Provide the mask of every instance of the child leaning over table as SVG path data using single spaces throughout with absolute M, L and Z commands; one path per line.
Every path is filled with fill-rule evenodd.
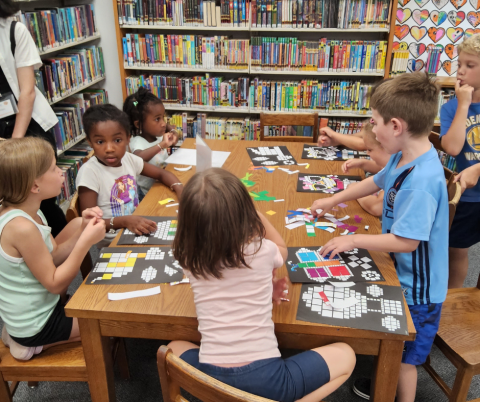
M 438 89 L 423 72 L 403 75 L 382 84 L 375 92 L 371 101 L 373 115 L 374 133 L 386 152 L 392 154 L 387 166 L 377 174 L 346 190 L 331 197 L 315 201 L 311 208 L 314 214 L 322 215 L 339 203 L 363 197 L 381 189 L 385 190 L 381 235 L 357 235 L 337 237 L 329 241 L 322 249 L 322 256 L 332 252 L 332 257 L 341 252 L 357 247 L 376 251 L 390 252 L 393 256 L 395 266 L 417 333 L 415 341 L 405 343 L 397 391 L 397 402 L 413 402 L 415 398 L 417 378 L 416 366 L 424 363 L 429 353 L 438 328 L 442 304 L 446 297 L 448 277 L 448 198 L 443 170 L 436 151 L 428 139 L 437 111 Z M 368 389 L 361 391 L 368 400 Z M 354 390 L 359 391 L 356 381 Z

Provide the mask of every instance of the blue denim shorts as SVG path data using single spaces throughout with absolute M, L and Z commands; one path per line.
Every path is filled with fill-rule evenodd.
M 438 331 L 441 314 L 442 303 L 432 304 L 410 305 L 408 306 L 417 333 L 415 341 L 409 341 L 405 342 L 404 350 L 402 358 L 402 363 L 410 364 L 415 366 L 424 364 L 431 350 L 436 334 Z
M 259 360 L 244 366 L 227 368 L 199 362 L 199 349 L 190 349 L 180 356 L 184 361 L 208 375 L 235 388 L 266 398 L 283 402 L 293 402 L 316 390 L 330 381 L 330 374 L 328 366 L 322 356 L 316 352 L 309 350 L 286 359 L 280 358 L 272 358 Z

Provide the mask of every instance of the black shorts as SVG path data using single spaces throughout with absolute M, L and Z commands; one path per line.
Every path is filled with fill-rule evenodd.
M 19 338 L 11 336 L 12 339 L 19 344 L 26 347 L 33 347 L 42 346 L 62 341 L 69 340 L 73 324 L 73 317 L 66 317 L 63 304 L 59 300 L 47 322 L 42 330 L 34 336 L 23 338 Z
M 449 235 L 449 247 L 456 248 L 468 248 L 480 242 L 480 202 L 464 202 L 460 201 L 457 206 L 456 211 Z

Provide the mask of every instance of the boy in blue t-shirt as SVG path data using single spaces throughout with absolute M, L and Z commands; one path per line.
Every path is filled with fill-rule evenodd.
M 386 152 L 392 155 L 386 167 L 374 176 L 331 197 L 315 201 L 311 208 L 314 214 L 322 215 L 340 203 L 366 196 L 384 188 L 382 235 L 358 235 L 335 237 L 322 248 L 322 256 L 331 253 L 331 258 L 340 252 L 356 248 L 362 248 L 377 251 L 390 252 L 417 332 L 416 340 L 405 344 L 397 391 L 397 402 L 413 402 L 415 398 L 417 375 L 416 366 L 424 363 L 429 353 L 438 328 L 442 304 L 446 297 L 448 277 L 448 197 L 443 170 L 436 151 L 428 139 L 437 112 L 438 98 L 438 89 L 423 72 L 402 75 L 377 87 L 371 99 L 373 131 Z
M 458 62 L 457 79 L 455 90 L 457 98 L 450 101 L 441 108 L 441 145 L 447 153 L 455 157 L 457 169 L 460 173 L 454 180 L 459 181 L 464 192 L 456 209 L 456 213 L 450 230 L 449 241 L 449 288 L 461 288 L 468 273 L 468 249 L 480 241 L 480 184 L 478 180 L 480 173 L 480 103 L 480 35 L 478 34 L 463 41 L 458 48 L 459 57 Z

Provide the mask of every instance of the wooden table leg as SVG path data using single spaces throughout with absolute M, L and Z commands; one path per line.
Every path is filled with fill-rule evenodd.
M 372 392 L 371 401 L 394 402 L 399 376 L 404 343 L 403 341 L 395 341 L 381 340 L 379 353 L 376 359 L 376 363 L 374 373 L 372 380 Z
M 92 402 L 113 402 L 116 400 L 114 384 L 114 376 L 111 349 L 109 338 L 101 336 L 100 325 L 99 320 L 89 319 L 78 319 L 79 323 L 81 339 L 87 368 L 88 381 Z

